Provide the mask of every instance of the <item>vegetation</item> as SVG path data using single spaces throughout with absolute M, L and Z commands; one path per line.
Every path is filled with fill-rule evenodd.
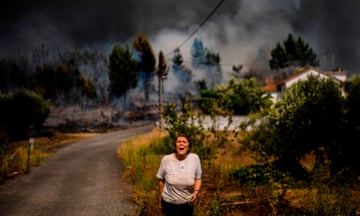
M 167 62 L 165 58 L 165 56 L 162 50 L 161 52 L 160 50 L 159 54 L 157 72 L 157 76 L 162 79 L 165 79 L 168 74 L 169 70 L 167 69 L 169 68 L 167 64 Z
M 275 157 L 278 165 L 298 176 L 302 175 L 300 163 L 301 159 L 307 154 L 315 153 L 318 163 L 324 163 L 326 159 L 333 161 L 332 165 L 335 165 L 335 158 L 339 156 L 341 135 L 342 123 L 343 100 L 337 84 L 330 79 L 322 80 L 314 76 L 310 76 L 307 81 L 300 81 L 294 86 L 287 90 L 281 99 L 271 111 L 268 117 L 253 133 L 248 139 L 250 149 L 259 151 L 262 155 L 266 154 L 269 157 Z M 268 160 L 265 156 L 263 160 Z
M 209 83 L 205 84 L 211 89 L 214 88 L 216 85 L 221 83 L 222 77 L 222 73 L 221 69 L 220 64 L 221 59 L 219 54 L 214 52 L 203 45 L 203 43 L 201 39 L 197 38 L 196 37 L 193 43 L 191 51 L 192 61 L 192 66 L 197 69 L 199 70 L 203 70 L 205 73 L 205 75 L 208 79 Z
M 355 211 L 359 204 L 356 198 L 360 188 L 355 188 L 349 183 L 338 184 L 339 178 L 334 178 L 330 176 L 326 169 L 318 170 L 310 183 L 295 180 L 288 175 L 258 164 L 252 158 L 250 152 L 240 150 L 242 145 L 234 139 L 234 135 L 231 131 L 228 135 L 230 140 L 220 147 L 210 141 L 209 145 L 216 153 L 209 157 L 202 156 L 201 160 L 203 168 L 203 184 L 195 208 L 195 215 L 222 215 L 226 216 L 245 215 L 344 215 L 355 215 Z M 162 156 L 171 152 L 173 141 L 167 138 L 169 133 L 155 128 L 153 132 L 128 140 L 118 148 L 118 156 L 124 163 L 126 168 L 125 176 L 131 180 L 135 187 L 135 199 L 139 206 L 138 215 L 161 215 L 157 207 L 158 199 L 158 182 L 155 176 Z M 314 163 L 310 158 L 309 163 Z M 192 151 L 199 153 L 196 149 Z
M 49 104 L 39 95 L 34 92 L 25 89 L 21 89 L 7 94 L 0 94 L 0 172 L 0 181 L 2 181 L 4 176 L 6 176 L 8 168 L 8 160 L 6 156 L 12 140 L 20 140 L 27 135 L 29 135 L 29 131 L 34 131 L 40 128 L 50 112 Z M 26 151 L 16 150 L 20 154 L 26 153 Z M 18 166 L 15 164 L 11 164 L 11 166 Z M 13 156 L 9 157 L 13 159 Z
M 233 215 L 245 213 L 249 215 L 355 215 L 360 203 L 356 198 L 359 194 L 358 179 L 360 168 L 357 151 L 360 123 L 359 105 L 360 97 L 360 77 L 355 76 L 345 82 L 345 86 L 339 86 L 332 80 L 322 80 L 315 76 L 292 86 L 275 106 L 271 107 L 267 96 L 256 79 L 230 80 L 226 85 L 216 86 L 221 79 L 220 56 L 204 47 L 201 40 L 196 39 L 193 44 L 193 65 L 196 70 L 204 71 L 215 81 L 207 84 L 204 79 L 197 81 L 201 91 L 200 98 L 194 98 L 193 94 L 180 92 L 180 104 L 168 103 L 164 108 L 163 114 L 166 131 L 158 131 L 127 141 L 119 150 L 119 156 L 126 163 L 128 177 L 132 180 L 136 187 L 137 200 L 141 207 L 139 215 L 158 215 L 157 202 L 158 184 L 155 175 L 162 156 L 173 151 L 173 138 L 179 133 L 185 133 L 191 137 L 194 151 L 201 157 L 204 173 L 203 178 L 204 184 L 201 196 L 196 205 L 196 215 Z M 159 68 L 156 72 L 156 59 L 151 46 L 145 35 L 139 34 L 133 43 L 134 53 L 116 43 L 108 59 L 97 52 L 72 50 L 50 57 L 45 45 L 34 51 L 32 61 L 25 60 L 24 56 L 19 56 L 17 61 L 0 59 L 0 88 L 3 93 L 0 94 L 0 148 L 2 180 L 14 172 L 25 172 L 29 165 L 38 164 L 49 155 L 45 152 L 50 148 L 51 140 L 38 140 L 30 160 L 28 141 L 12 143 L 9 135 L 13 137 L 20 136 L 40 127 L 49 113 L 48 100 L 55 104 L 83 103 L 84 97 L 102 103 L 106 102 L 108 94 L 108 86 L 100 74 L 106 72 L 110 80 L 111 93 L 118 96 L 125 95 L 129 89 L 136 87 L 144 91 L 147 100 L 152 87 L 151 82 L 157 71 L 162 77 L 165 71 L 162 63 L 165 59 L 163 53 L 159 54 Z M 290 33 L 283 44 L 278 43 L 271 53 L 272 58 L 269 63 L 272 69 L 277 70 L 292 66 L 299 67 L 307 65 L 319 66 L 319 62 L 314 52 L 300 36 L 296 41 Z M 217 129 L 215 115 L 223 115 L 228 117 L 228 124 L 231 124 L 233 114 L 262 116 L 258 121 L 249 121 L 232 131 Z M 184 66 L 180 50 L 176 50 L 173 60 L 174 73 L 180 80 L 186 90 L 192 80 L 192 71 Z M 205 114 L 212 116 L 213 124 L 210 128 L 201 127 Z
M 61 104 L 65 101 L 68 102 L 81 101 L 80 99 L 85 95 L 84 99 L 94 100 L 98 98 L 98 95 L 96 90 L 95 81 L 90 74 L 85 78 L 84 73 L 80 70 L 78 64 L 82 55 L 75 51 L 71 53 L 69 57 L 62 57 L 66 63 L 60 63 L 55 66 L 52 64 L 37 65 L 34 72 L 33 81 L 33 87 L 34 91 L 42 95 L 46 99 L 53 101 L 53 103 L 57 104 Z M 86 51 L 83 55 L 86 55 Z
M 304 67 L 309 65 L 314 67 L 319 66 L 319 61 L 316 55 L 310 46 L 299 36 L 296 41 L 292 35 L 293 34 L 289 34 L 287 39 L 282 43 L 277 43 L 275 48 L 271 52 L 271 58 L 269 61 L 270 68 L 276 70 L 284 68 L 291 66 L 300 67 Z
M 0 184 L 21 174 L 28 173 L 32 166 L 33 167 L 40 166 L 47 158 L 52 157 L 56 153 L 58 149 L 66 145 L 71 142 L 78 141 L 97 135 L 96 133 L 87 134 L 77 133 L 69 133 L 65 134 L 51 130 L 44 130 L 33 135 L 34 141 L 32 145 L 30 144 L 29 139 L 16 140 L 12 141 L 11 140 L 7 141 L 5 146 L 2 146 L 0 158 Z
M 41 47 L 34 50 L 30 58 L 25 54 L 20 54 L 14 59 L 0 57 L 0 91 L 6 93 L 22 88 L 28 89 L 34 91 L 55 104 L 81 103 L 83 99 L 89 99 L 95 101 L 103 102 L 106 95 L 105 90 L 104 81 L 101 77 L 101 73 L 107 63 L 107 59 L 102 54 L 97 51 L 91 51 L 87 49 L 80 51 L 76 49 L 70 50 L 60 50 L 56 53 L 50 53 L 50 49 L 43 44 Z
M 41 126 L 49 114 L 50 110 L 48 102 L 44 100 L 41 96 L 32 91 L 24 89 L 21 89 L 14 92 L 6 94 L 0 94 L 0 127 L 2 131 L 14 138 L 25 135 L 30 127 L 35 129 L 41 127 Z
M 184 65 L 183 66 L 184 60 L 180 51 L 180 48 L 176 48 L 174 51 L 174 55 L 172 59 L 172 61 L 174 69 L 181 69 Z
M 270 106 L 272 102 L 267 94 L 262 88 L 258 82 L 253 78 L 238 81 L 232 78 L 226 85 L 221 85 L 217 86 L 214 90 L 206 89 L 202 90 L 198 99 L 199 106 L 205 114 L 214 115 L 227 115 L 231 114 L 238 115 L 247 115 L 251 113 L 256 113 L 262 110 L 266 109 Z
M 184 93 L 180 91 L 182 90 L 180 89 L 189 89 L 192 79 L 192 72 L 190 68 L 186 67 L 185 63 L 184 65 L 184 60 L 180 51 L 180 48 L 176 48 L 174 51 L 173 57 L 172 60 L 172 66 L 171 68 L 174 75 L 178 80 L 180 84 L 178 85 L 182 87 L 183 88 L 179 88 L 179 93 Z
M 358 175 L 360 172 L 360 157 L 356 154 L 358 145 L 359 145 L 357 141 L 360 137 L 360 115 L 359 111 L 360 103 L 360 75 L 355 75 L 348 79 L 345 83 L 344 89 L 346 94 L 345 101 L 345 108 L 344 112 L 345 124 L 343 142 L 340 144 L 344 145 L 342 150 L 344 155 L 340 160 L 343 160 L 347 167 Z
M 123 48 L 118 44 L 115 44 L 112 49 L 112 51 L 109 57 L 109 65 L 110 93 L 115 96 L 120 97 L 118 96 L 123 96 L 126 98 L 126 94 L 128 90 L 137 86 L 138 79 L 137 68 L 137 61 L 133 58 L 132 54 L 128 48 L 129 47 Z
M 139 57 L 139 65 L 138 63 L 139 69 L 139 78 L 142 83 L 141 84 L 145 93 L 145 100 L 148 101 L 151 88 L 151 82 L 154 77 L 155 73 L 154 73 L 156 66 L 156 58 L 154 52 L 150 43 L 147 38 L 143 33 L 139 33 L 137 37 L 135 39 L 133 43 L 133 46 L 138 53 Z
M 338 85 L 332 79 L 320 79 L 319 77 L 309 76 L 307 81 L 301 81 L 287 90 L 281 99 L 271 111 L 266 119 L 247 139 L 247 145 L 253 150 L 267 156 L 262 158 L 266 161 L 268 157 L 276 158 L 273 163 L 297 176 L 302 176 L 310 171 L 300 166 L 301 161 L 308 153 L 316 157 L 316 163 L 314 169 L 318 166 L 322 166 L 326 164 L 333 173 L 344 171 L 358 175 L 358 167 L 353 162 L 357 161 L 352 152 L 354 149 L 352 140 L 354 137 L 359 118 L 354 117 L 350 122 L 349 117 L 353 109 L 352 105 L 358 102 L 350 102 L 352 96 L 359 93 L 357 78 L 350 79 L 346 84 L 352 92 L 347 92 L 347 97 L 343 97 Z
M 95 99 L 97 97 L 97 93 L 94 85 L 92 81 L 92 77 L 89 75 L 87 79 L 85 79 L 84 84 L 82 91 L 85 96 L 90 99 Z
M 198 38 L 194 38 L 196 39 L 194 40 L 191 52 L 192 57 L 194 58 L 193 62 L 194 66 L 200 67 L 205 65 L 218 65 L 220 62 L 220 55 L 217 53 L 212 52 L 212 51 L 205 47 L 204 46 L 202 40 Z
M 159 136 L 142 143 L 141 148 L 136 146 L 137 140 L 133 140 L 119 148 L 119 155 L 125 162 L 127 166 L 127 174 L 133 181 L 137 189 L 137 199 L 141 207 L 139 215 L 159 215 L 158 209 L 154 208 L 157 202 L 158 190 L 155 174 L 158 168 L 155 164 L 159 164 L 162 156 L 171 152 L 173 143 L 171 137 L 178 132 L 188 134 L 195 139 L 196 144 L 192 150 L 200 155 L 202 161 L 204 174 L 203 179 L 204 183 L 200 198 L 195 207 L 197 215 L 336 215 L 356 215 L 360 203 L 357 197 L 360 191 L 358 184 L 358 173 L 349 164 L 343 163 L 339 164 L 337 159 L 346 157 L 347 146 L 344 142 L 344 136 L 348 133 L 342 129 L 351 127 L 345 117 L 350 113 L 350 107 L 345 107 L 351 104 L 356 105 L 347 100 L 350 95 L 357 95 L 357 88 L 358 78 L 354 77 L 346 85 L 351 92 L 347 92 L 346 101 L 341 93 L 337 84 L 333 80 L 310 76 L 307 81 L 302 81 L 296 84 L 288 90 L 278 104 L 272 107 L 261 123 L 253 126 L 253 130 L 233 131 L 226 131 L 205 130 L 200 126 L 195 126 L 196 119 L 201 119 L 201 114 L 192 110 L 189 101 L 182 97 L 182 106 L 177 110 L 175 105 L 170 106 L 166 114 L 168 127 L 167 131 L 153 132 Z M 143 188 L 144 183 L 141 179 L 146 179 L 147 187 Z M 132 161 L 128 162 L 130 157 Z
M 18 63 L 14 60 L 0 57 L 0 90 L 3 92 L 8 92 L 13 90 L 13 89 L 21 86 L 25 88 L 30 88 L 31 86 L 31 77 L 27 72 L 27 68 L 28 64 L 24 59 L 23 57 L 19 57 L 20 59 Z
M 0 91 L 9 92 L 19 88 L 24 88 L 32 90 L 41 95 L 55 105 L 66 106 L 70 104 L 78 104 L 85 108 L 89 105 L 103 105 L 113 101 L 114 97 L 123 97 L 126 105 L 126 95 L 129 89 L 137 88 L 139 92 L 145 94 L 145 98 L 149 100 L 149 94 L 154 93 L 153 79 L 156 74 L 156 59 L 150 43 L 145 34 L 139 33 L 133 42 L 131 49 L 121 47 L 119 43 L 114 44 L 108 56 L 101 52 L 87 48 L 80 50 L 75 48 L 69 50 L 57 49 L 55 53 L 51 47 L 44 44 L 34 49 L 31 55 L 19 52 L 19 56 L 13 59 L 0 58 Z M 213 89 L 222 82 L 221 59 L 219 54 L 206 47 L 201 39 L 196 38 L 193 43 L 192 51 L 193 61 L 192 70 L 185 65 L 179 48 L 174 51 L 173 55 L 171 71 L 177 79 L 177 84 L 183 88 L 178 88 L 181 94 L 192 88 L 197 96 L 198 94 L 195 84 L 199 83 L 200 89 Z M 204 76 L 203 80 L 193 80 L 195 72 Z M 170 94 L 165 96 L 170 97 Z

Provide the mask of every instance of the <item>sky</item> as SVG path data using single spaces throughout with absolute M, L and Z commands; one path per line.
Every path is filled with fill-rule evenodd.
M 301 36 L 315 51 L 320 61 L 321 68 L 330 69 L 339 66 L 352 73 L 360 73 L 360 4 L 359 0 L 225 0 L 183 0 L 179 1 L 169 0 L 90 0 L 64 1 L 54 0 L 50 1 L 40 0 L 26 1 L 5 1 L 0 8 L 0 56 L 12 55 L 21 52 L 27 52 L 39 47 L 44 44 L 48 47 L 75 48 L 95 48 L 108 52 L 115 42 L 131 45 L 136 36 L 141 32 L 147 36 L 155 52 L 161 51 L 170 56 L 173 50 L 181 44 L 180 49 L 186 62 L 191 60 L 190 51 L 194 37 L 200 38 L 206 47 L 219 54 L 221 58 L 221 64 L 225 67 L 240 64 L 250 68 L 267 67 L 271 49 L 275 47 L 277 42 L 283 42 L 289 33 L 297 37 Z M 220 6 L 188 42 L 182 44 L 199 26 L 220 2 Z

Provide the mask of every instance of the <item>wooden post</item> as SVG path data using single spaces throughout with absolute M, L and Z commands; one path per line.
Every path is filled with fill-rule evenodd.
M 159 54 L 159 62 L 157 70 L 158 79 L 159 89 L 159 128 L 162 129 L 162 83 L 163 79 L 165 79 L 168 73 L 168 68 L 165 57 L 162 51 L 160 51 Z
M 159 86 L 159 128 L 162 129 L 162 76 L 160 76 L 162 75 L 158 76 Z

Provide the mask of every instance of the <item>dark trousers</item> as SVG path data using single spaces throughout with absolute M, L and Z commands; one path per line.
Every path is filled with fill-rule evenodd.
M 166 216 L 193 216 L 194 206 L 189 204 L 173 204 L 166 202 L 163 199 L 162 202 L 162 206 L 163 212 L 165 215 Z

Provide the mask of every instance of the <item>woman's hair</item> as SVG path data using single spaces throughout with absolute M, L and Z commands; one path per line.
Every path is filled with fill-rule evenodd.
M 176 144 L 178 138 L 181 137 L 185 137 L 189 144 L 189 149 L 188 154 L 190 152 L 191 148 L 192 147 L 191 142 L 188 136 L 184 134 L 179 134 L 175 137 L 174 142 L 174 147 L 176 147 Z M 176 148 L 174 150 L 176 154 Z

